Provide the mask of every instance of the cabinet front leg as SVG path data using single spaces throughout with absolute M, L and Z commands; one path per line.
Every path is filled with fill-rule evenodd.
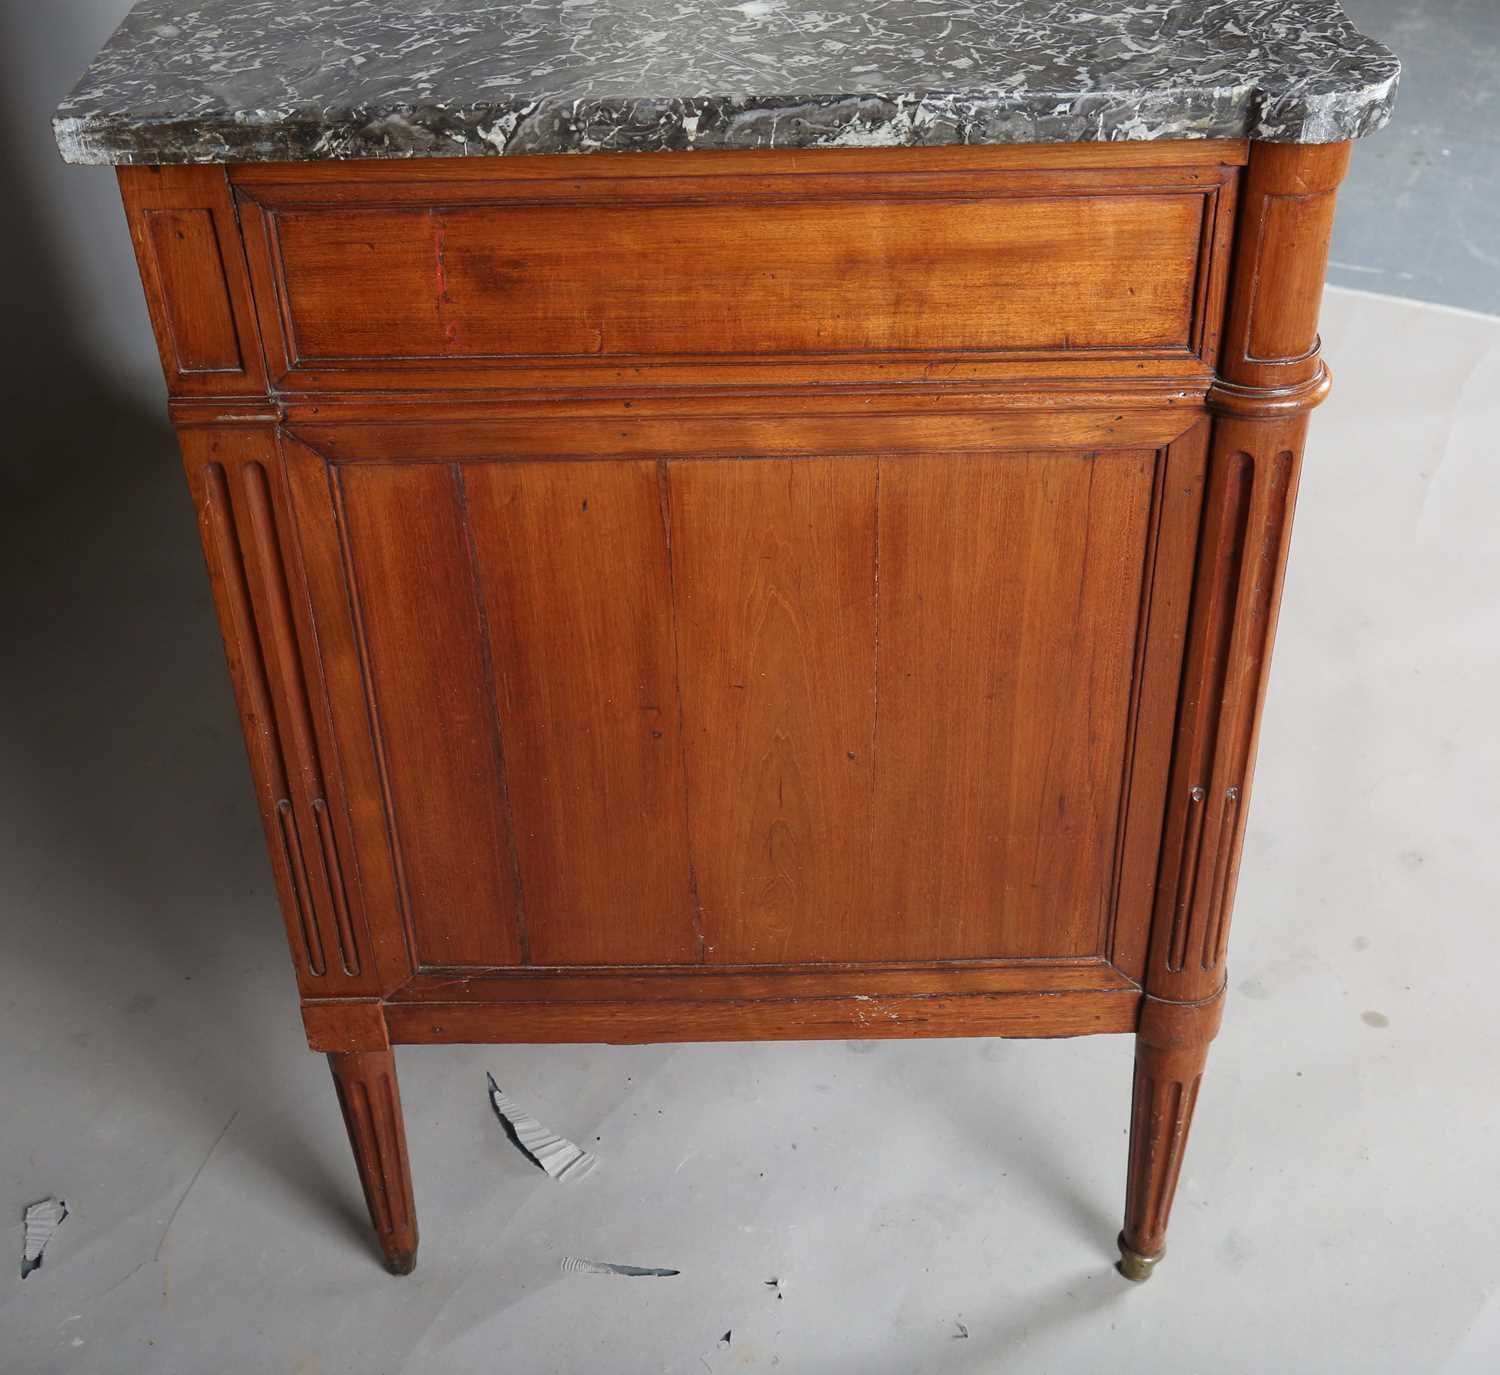
M 1211 999 L 1200 1003 L 1175 1003 L 1146 997 L 1137 1036 L 1124 1229 L 1119 1236 L 1120 1271 L 1128 1280 L 1145 1281 L 1164 1253 L 1166 1231 L 1209 1046 L 1219 1026 L 1223 1000 L 1222 990 Z
M 393 1052 L 388 1049 L 328 1054 L 328 1059 L 371 1219 L 388 1271 L 399 1276 L 411 1273 L 415 1266 L 418 1238 L 409 1160 Z

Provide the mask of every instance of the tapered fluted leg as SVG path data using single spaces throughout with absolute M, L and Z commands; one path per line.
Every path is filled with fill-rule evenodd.
M 1215 378 L 1204 400 L 1214 422 L 1211 432 L 1149 947 L 1141 981 L 1145 994 L 1138 1028 L 1125 1223 L 1120 1239 L 1122 1274 L 1145 1280 L 1160 1257 L 1208 1050 L 1218 1025 L 1226 976 L 1227 944 L 1266 684 L 1308 419 L 1331 386 L 1318 341 L 1317 322 L 1337 187 L 1349 163 L 1349 144 L 1255 144 L 1238 188 L 1239 216 Z
M 415 1267 L 418 1237 L 408 1154 L 393 1052 L 386 1050 L 328 1054 L 328 1058 L 372 1223 L 388 1269 L 395 1275 L 409 1274 Z
M 1137 1037 L 1124 1229 L 1119 1237 L 1121 1273 L 1131 1280 L 1146 1280 L 1164 1252 L 1166 1231 L 1210 1042 L 1218 1029 L 1223 992 L 1205 1003 L 1186 1004 L 1146 998 Z

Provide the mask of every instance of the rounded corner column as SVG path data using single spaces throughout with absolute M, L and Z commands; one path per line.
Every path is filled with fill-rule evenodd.
M 1222 1019 L 1228 938 L 1261 716 L 1309 415 L 1331 389 L 1317 329 L 1336 192 L 1348 166 L 1351 145 L 1253 144 L 1240 192 L 1239 224 L 1218 369 L 1205 401 L 1213 419 L 1199 547 L 1136 1052 L 1125 1224 L 1119 1239 L 1121 1273 L 1136 1282 L 1148 1278 L 1165 1252 L 1167 1225 L 1210 1044 Z

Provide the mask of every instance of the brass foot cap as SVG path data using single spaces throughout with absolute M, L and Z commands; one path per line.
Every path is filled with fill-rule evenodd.
M 416 1249 L 410 1251 L 390 1253 L 385 1255 L 385 1266 L 390 1274 L 398 1276 L 410 1275 L 414 1270 L 416 1263 Z
M 1135 1251 L 1128 1246 L 1122 1233 L 1118 1239 L 1118 1245 L 1121 1257 L 1117 1267 L 1120 1274 L 1128 1280 L 1139 1283 L 1145 1281 L 1151 1277 L 1155 1267 L 1165 1253 L 1164 1249 L 1153 1256 L 1145 1256 Z

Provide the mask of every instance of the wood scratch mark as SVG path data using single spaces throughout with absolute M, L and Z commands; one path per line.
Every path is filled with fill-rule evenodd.
M 447 273 L 446 254 L 446 223 L 438 213 L 432 212 L 436 294 L 435 306 L 445 339 L 450 347 L 457 345 L 456 325 L 446 318 L 446 308 L 452 304 Z

